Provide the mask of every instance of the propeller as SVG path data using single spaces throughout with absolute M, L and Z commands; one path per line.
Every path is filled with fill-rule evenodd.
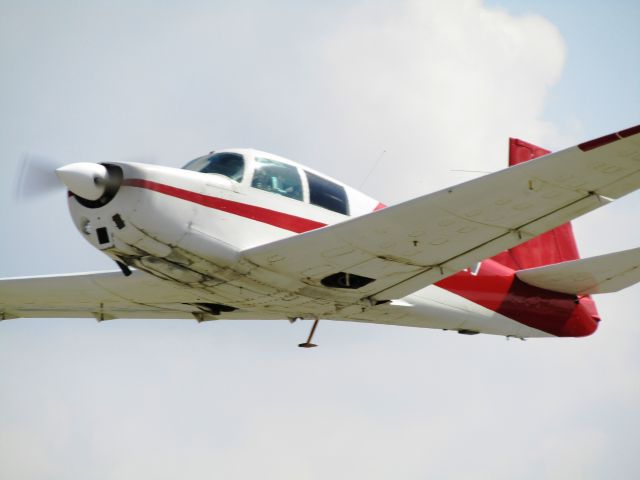
M 21 164 L 18 175 L 18 180 L 15 191 L 15 198 L 20 201 L 31 200 L 64 188 L 64 186 L 57 177 L 56 170 L 61 164 L 49 158 L 31 155 L 26 155 Z
M 110 173 L 108 168 L 101 164 L 84 162 L 74 163 L 62 166 L 50 159 L 34 156 L 26 156 L 20 168 L 16 192 L 16 199 L 21 200 L 33 199 L 66 187 L 78 197 L 91 201 L 99 200 L 107 191 L 118 187 L 121 178 L 114 178 Z

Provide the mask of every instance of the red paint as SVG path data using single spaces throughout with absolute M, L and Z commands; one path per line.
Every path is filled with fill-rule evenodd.
M 386 205 L 380 202 L 379 202 L 375 208 L 374 207 L 374 211 L 377 211 L 386 208 Z
M 629 137 L 633 135 L 640 134 L 640 125 L 638 125 L 621 131 L 607 135 L 598 138 L 578 145 L 578 148 L 585 152 L 616 141 L 620 139 Z
M 593 301 L 588 297 L 582 297 L 576 304 L 576 297 L 531 286 L 519 280 L 515 275 L 515 271 L 490 259 L 483 261 L 477 276 L 467 271 L 460 272 L 436 283 L 436 285 L 527 326 L 561 337 L 578 337 L 590 335 L 596 330 L 599 319 Z
M 584 152 L 586 152 L 594 149 L 617 141 L 621 138 L 615 133 L 607 135 L 591 140 L 578 145 L 578 148 Z
M 144 179 L 127 179 L 123 181 L 124 186 L 143 188 L 229 213 L 254 220 L 297 233 L 305 232 L 326 226 L 326 224 L 305 218 L 257 206 L 206 195 Z
M 618 132 L 618 135 L 623 138 L 625 138 L 636 134 L 640 134 L 640 125 L 638 125 Z
M 542 156 L 551 153 L 550 150 L 545 149 L 519 139 L 513 138 L 509 138 L 509 166 L 516 165 Z

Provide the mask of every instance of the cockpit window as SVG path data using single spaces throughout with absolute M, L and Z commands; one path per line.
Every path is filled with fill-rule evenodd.
M 305 171 L 309 183 L 310 203 L 344 215 L 349 215 L 349 208 L 347 196 L 344 187 L 341 186 L 312 173 Z
M 244 173 L 244 159 L 242 155 L 237 153 L 223 152 L 219 152 L 211 155 L 198 158 L 190 162 L 182 168 L 185 169 L 205 173 L 218 174 L 223 175 L 238 182 L 242 181 Z
M 296 167 L 275 160 L 255 157 L 255 170 L 252 182 L 252 187 L 281 195 L 298 200 L 302 200 L 302 186 L 300 176 Z

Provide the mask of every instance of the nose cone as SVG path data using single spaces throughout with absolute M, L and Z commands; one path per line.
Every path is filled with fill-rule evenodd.
M 78 196 L 88 200 L 97 200 L 104 194 L 106 186 L 106 182 L 108 174 L 107 170 L 103 165 L 92 163 L 86 163 L 82 162 L 67 165 L 57 169 L 56 173 L 58 177 L 68 188 L 73 193 Z

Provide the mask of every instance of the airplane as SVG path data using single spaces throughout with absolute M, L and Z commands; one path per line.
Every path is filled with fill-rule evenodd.
M 601 320 L 591 295 L 614 292 L 640 281 L 640 247 L 581 260 L 569 221 L 640 188 L 640 125 L 554 153 L 518 139 L 510 139 L 509 168 L 388 207 L 351 187 L 317 171 L 281 157 L 253 149 L 228 149 L 212 152 L 188 163 L 181 169 L 133 162 L 74 163 L 46 172 L 67 189 L 69 212 L 81 236 L 118 264 L 116 271 L 0 279 L 0 318 L 94 318 L 101 321 L 123 318 L 219 320 L 264 319 L 313 320 L 311 331 L 300 347 L 310 348 L 319 319 L 442 329 L 468 335 L 483 333 L 523 339 L 535 337 L 580 337 L 592 334 Z M 26 169 L 26 179 L 43 174 Z

